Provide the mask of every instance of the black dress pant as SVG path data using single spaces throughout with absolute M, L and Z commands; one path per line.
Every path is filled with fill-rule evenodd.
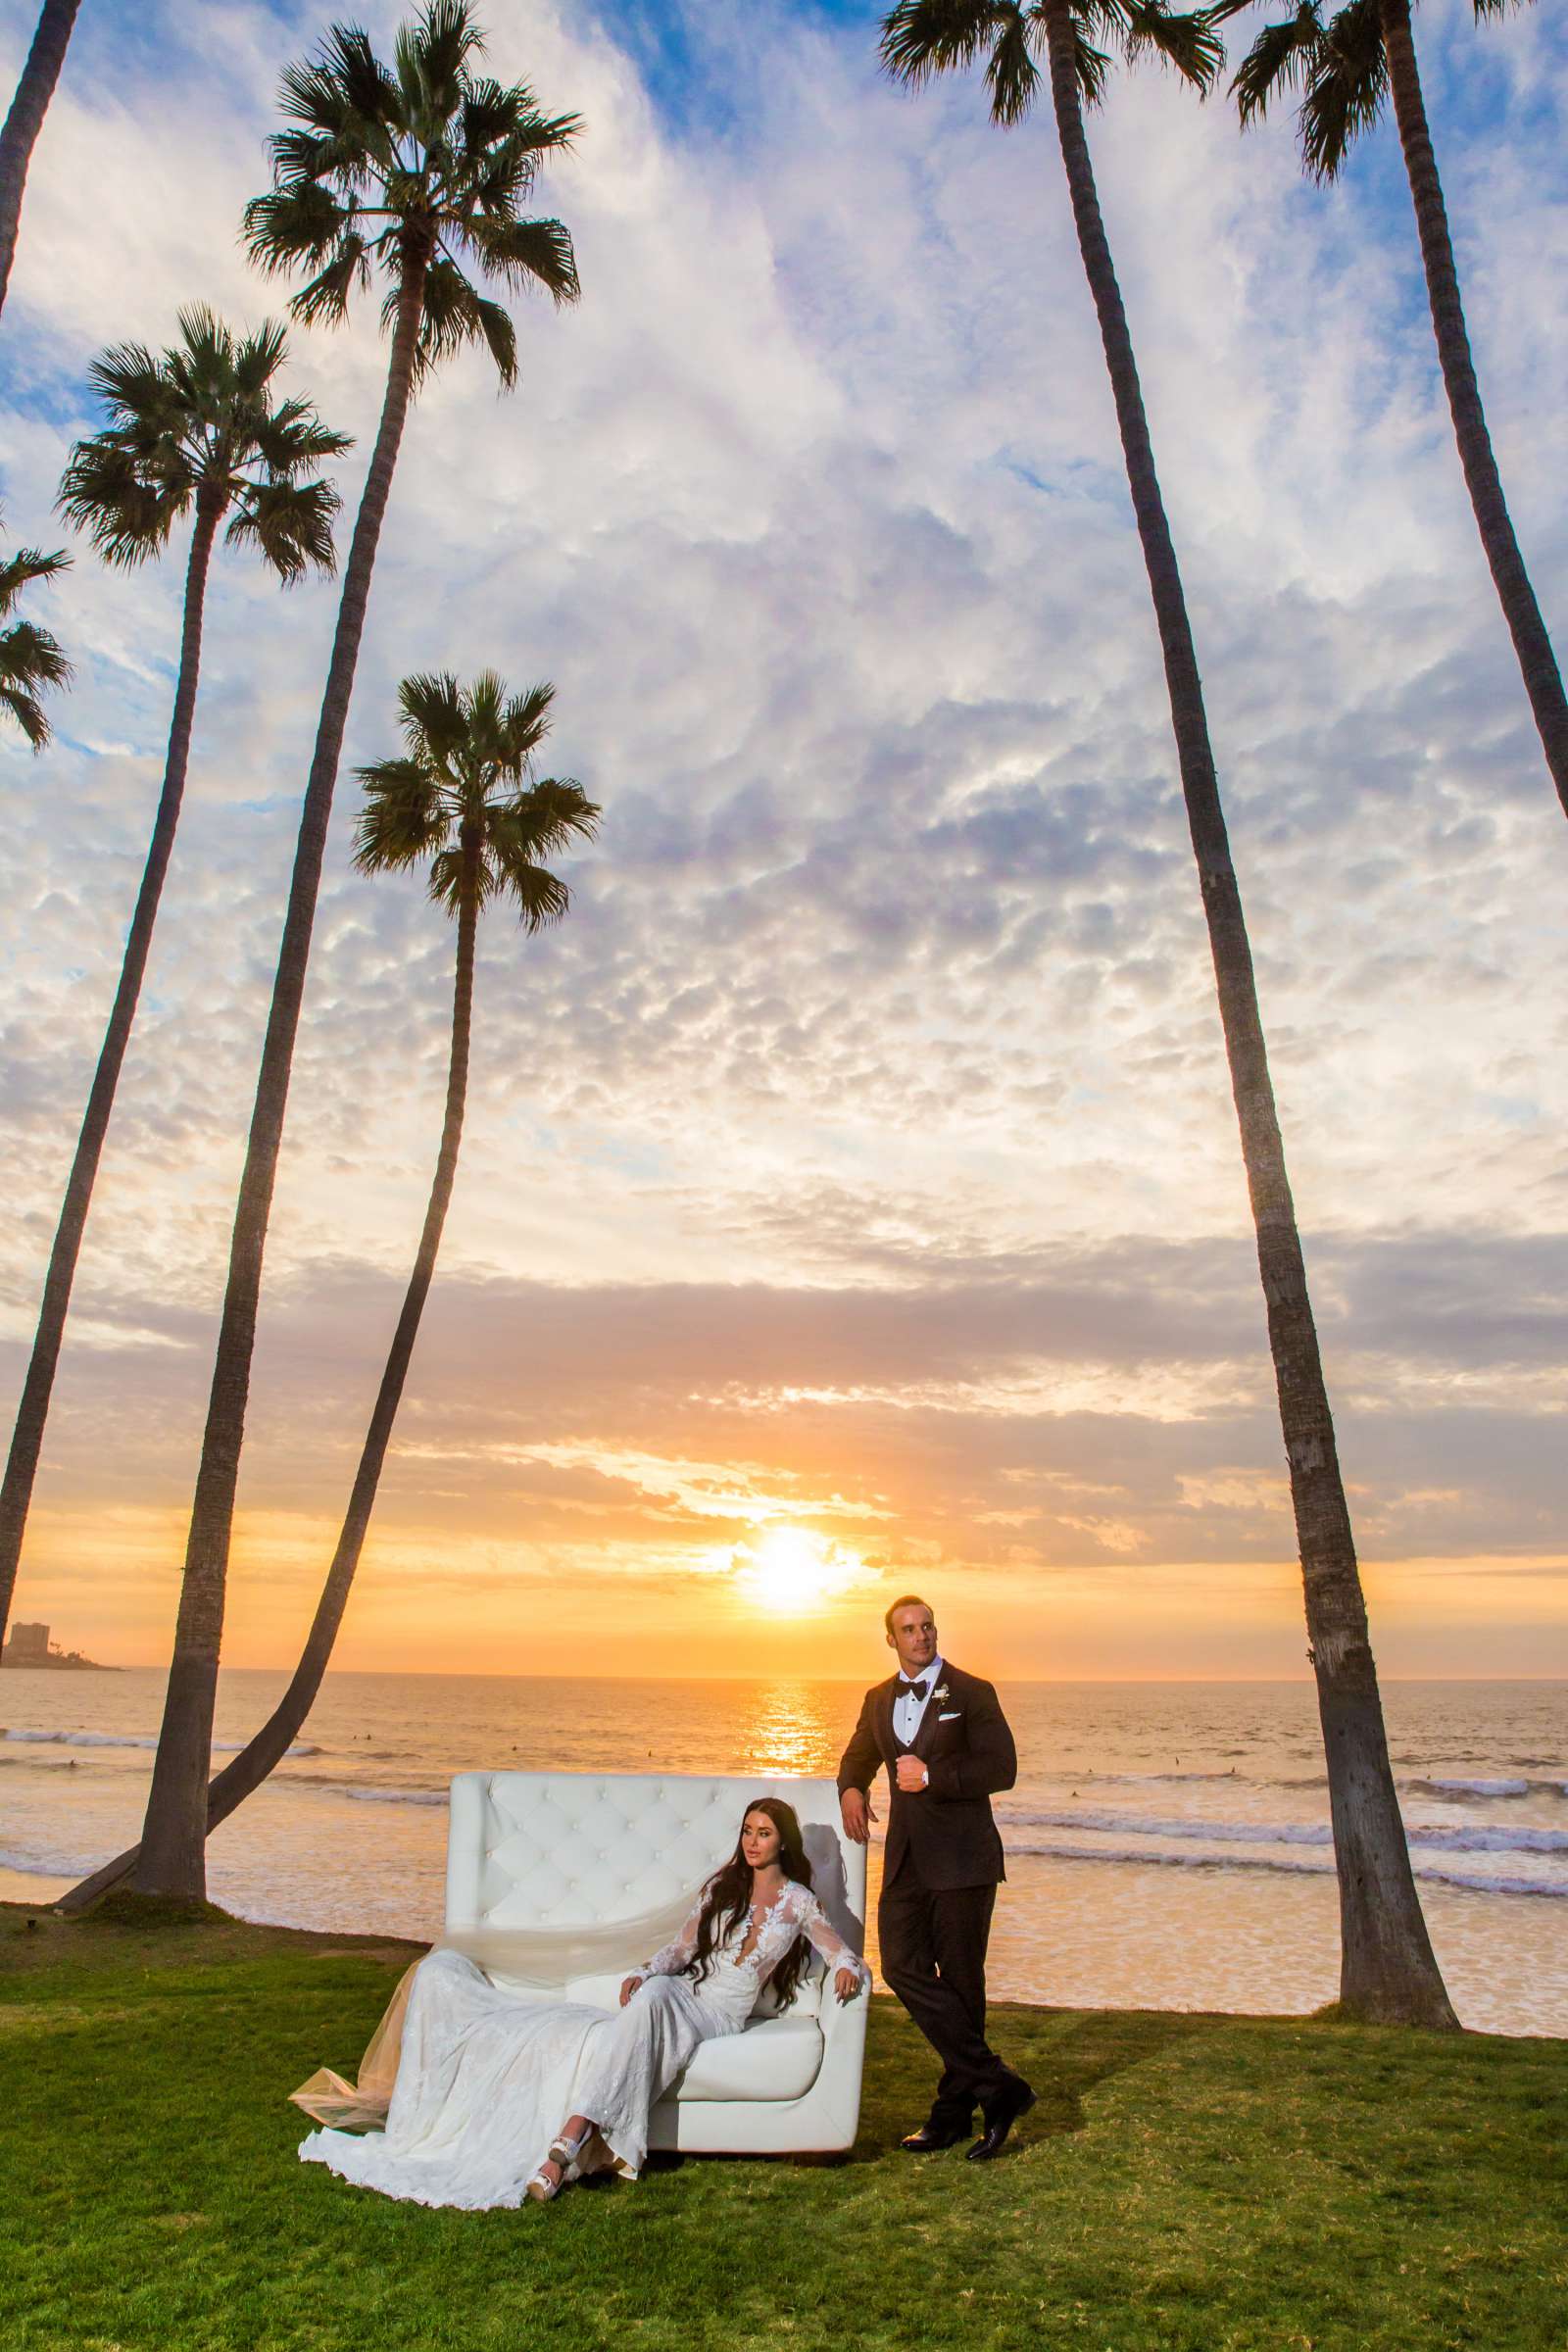
M 984 2108 L 1018 2079 L 989 2047 L 985 2038 L 986 2001 L 985 1961 L 996 1888 L 993 1883 L 953 1889 L 929 1889 L 919 1877 L 912 1855 L 906 1851 L 891 1882 L 884 1883 L 877 1913 L 882 1976 L 943 2060 L 944 2070 L 931 2113 L 932 2124 L 966 2131 L 977 2103 Z

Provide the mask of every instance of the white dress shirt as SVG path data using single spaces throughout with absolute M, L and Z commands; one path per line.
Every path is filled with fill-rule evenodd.
M 893 1726 L 895 1737 L 906 1745 L 912 1745 L 920 1728 L 926 1708 L 930 1705 L 936 1687 L 942 1681 L 943 1661 L 938 1655 L 929 1666 L 911 1679 L 925 1682 L 927 1695 L 922 1699 L 910 1692 L 896 1694 L 893 1711 Z M 898 1672 L 904 1676 L 902 1665 Z

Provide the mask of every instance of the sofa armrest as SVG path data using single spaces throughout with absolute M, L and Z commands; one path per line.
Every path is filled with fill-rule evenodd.
M 870 1993 L 869 1981 L 859 1985 L 848 2001 L 840 2002 L 829 1978 L 824 1982 L 817 2019 L 824 2045 L 824 2065 L 828 2062 L 838 2044 L 849 2042 L 863 2043 Z

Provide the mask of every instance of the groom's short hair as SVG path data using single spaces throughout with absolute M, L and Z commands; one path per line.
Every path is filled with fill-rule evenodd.
M 917 1595 L 906 1594 L 893 1601 L 885 1612 L 884 1621 L 886 1633 L 891 1637 L 893 1633 L 893 1620 L 899 1610 L 911 1606 L 929 1610 L 930 1605 Z

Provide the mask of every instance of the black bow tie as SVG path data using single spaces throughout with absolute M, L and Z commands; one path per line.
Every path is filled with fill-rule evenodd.
M 897 1679 L 896 1688 L 898 1697 L 911 1696 L 924 1701 L 929 1684 L 924 1680 L 910 1682 L 900 1675 Z

